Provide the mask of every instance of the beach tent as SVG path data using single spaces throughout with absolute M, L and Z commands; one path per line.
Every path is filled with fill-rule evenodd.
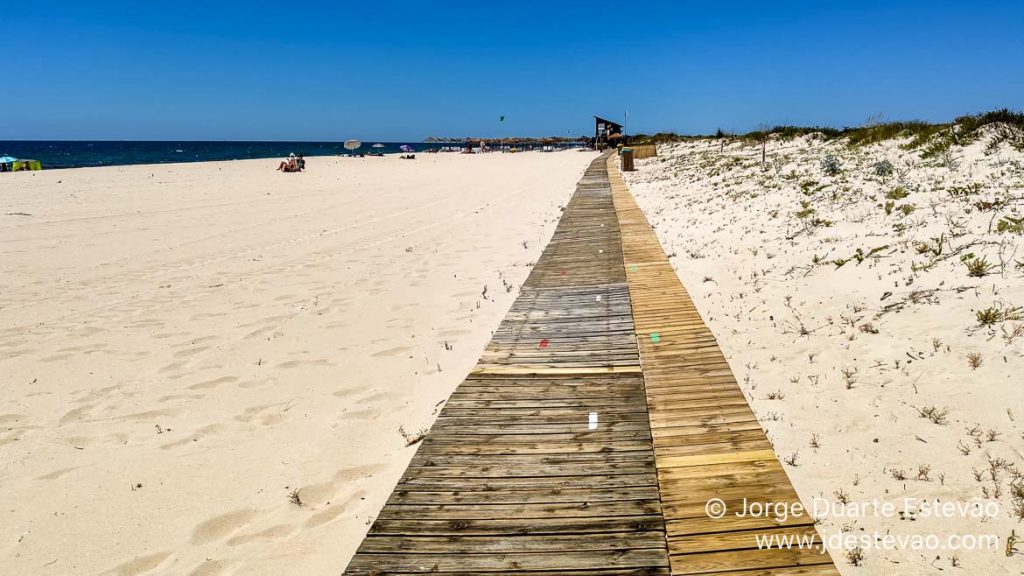
M 27 159 L 19 159 L 11 162 L 11 169 L 14 171 L 20 171 L 25 170 L 36 171 L 41 170 L 41 163 L 39 160 Z

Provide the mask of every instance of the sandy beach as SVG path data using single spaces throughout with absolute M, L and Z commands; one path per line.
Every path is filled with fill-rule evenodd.
M 561 210 L 593 153 L 563 152 L 507 155 L 421 155 L 417 160 L 310 158 L 306 174 L 278 174 L 273 160 L 78 169 L 11 174 L 0 179 L 0 529 L 0 564 L 8 574 L 339 574 L 414 453 L 405 440 L 429 427 L 441 404 L 472 367 L 553 230 Z M 996 414 L 971 414 L 1009 435 L 1015 430 Z M 992 355 L 993 385 L 1005 386 L 1006 368 Z
M 1008 557 L 1007 540 L 1014 531 L 1019 539 L 1024 511 L 1024 401 L 1021 372 L 1024 362 L 1024 248 L 1019 224 L 1024 208 L 1024 154 L 1005 145 L 986 150 L 987 138 L 930 160 L 902 147 L 903 138 L 851 149 L 846 142 L 805 137 L 768 142 L 766 164 L 761 163 L 761 146 L 724 139 L 705 139 L 662 146 L 658 158 L 640 161 L 626 179 L 705 321 L 709 325 L 805 504 L 823 501 L 842 509 L 819 514 L 821 535 L 839 534 L 870 539 L 874 545 L 831 548 L 842 574 L 922 575 L 960 569 L 984 575 L 1023 573 L 1019 555 Z M 935 535 L 938 550 L 906 545 L 887 551 L 880 539 Z M 929 514 L 920 507 L 924 501 L 966 505 L 949 513 Z M 896 504 L 897 513 L 849 507 L 876 501 Z M 855 567 L 848 550 L 860 547 L 866 556 Z

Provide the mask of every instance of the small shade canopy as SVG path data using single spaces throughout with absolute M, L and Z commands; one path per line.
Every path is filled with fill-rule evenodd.
M 384 148 L 385 146 L 384 144 L 380 143 L 376 143 L 372 145 L 372 148 Z
M 9 163 L 17 161 L 17 158 L 10 156 L 5 156 L 0 156 L 0 163 Z

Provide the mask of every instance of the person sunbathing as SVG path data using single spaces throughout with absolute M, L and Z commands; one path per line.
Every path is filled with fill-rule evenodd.
M 286 161 L 282 161 L 277 169 L 278 171 L 287 172 L 299 172 L 299 165 L 297 160 L 294 154 L 291 154 Z

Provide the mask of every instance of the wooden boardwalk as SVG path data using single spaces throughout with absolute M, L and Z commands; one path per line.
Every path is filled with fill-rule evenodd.
M 531 574 L 537 576 L 565 574 L 626 575 L 710 574 L 787 576 L 837 574 L 827 557 L 751 549 L 752 535 L 777 526 L 709 520 L 703 512 L 707 498 L 739 496 L 797 498 L 706 328 L 669 268 L 662 251 L 607 155 L 592 162 L 566 209 L 551 240 L 473 372 L 453 393 L 344 574 Z M 804 523 L 785 530 L 814 530 Z M 661 333 L 651 343 L 651 330 Z
M 775 534 L 817 536 L 809 515 L 780 522 L 773 519 L 741 519 L 729 514 L 718 520 L 708 518 L 706 503 L 718 497 L 730 511 L 742 510 L 743 501 L 796 503 L 800 501 L 718 346 L 670 264 L 654 232 L 617 171 L 612 167 L 609 173 L 622 240 L 623 254 L 642 364 L 673 574 L 808 576 L 839 575 L 829 555 L 813 550 L 758 549 L 756 537 Z

